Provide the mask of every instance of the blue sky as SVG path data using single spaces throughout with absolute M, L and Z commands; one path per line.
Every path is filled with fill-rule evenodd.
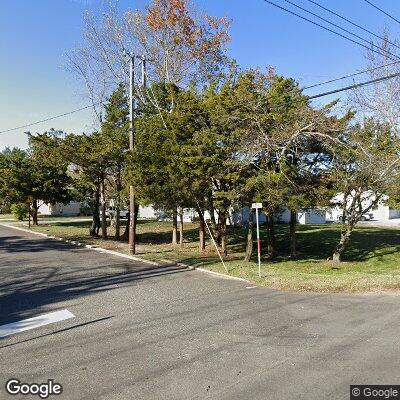
M 80 43 L 82 39 L 82 18 L 85 10 L 100 11 L 104 4 L 104 0 L 1 0 L 0 8 L 0 131 L 72 110 L 88 104 L 80 94 L 79 85 L 65 70 L 65 53 Z M 242 67 L 257 67 L 275 66 L 279 73 L 293 77 L 306 85 L 352 72 L 365 67 L 362 48 L 344 40 L 272 7 L 262 0 L 194 0 L 197 6 L 211 14 L 229 17 L 232 21 L 232 41 L 229 54 L 237 60 Z M 398 37 L 400 26 L 361 0 L 317 0 L 323 5 L 340 13 L 377 33 L 387 28 L 393 37 Z M 32 132 L 40 132 L 52 128 L 78 133 L 90 130 L 93 125 L 93 118 L 89 110 L 75 114 L 33 127 Z M 26 147 L 26 135 L 21 130 L 0 134 L 0 150 L 6 146 Z M 400 2 L 396 0 L 374 0 L 377 4 L 400 19 Z M 142 8 L 147 1 L 120 0 L 118 4 L 119 10 Z M 301 6 L 320 12 L 306 0 L 291 0 Z M 284 0 L 273 0 L 284 7 L 291 8 Z M 332 89 L 333 85 L 315 89 L 315 92 Z

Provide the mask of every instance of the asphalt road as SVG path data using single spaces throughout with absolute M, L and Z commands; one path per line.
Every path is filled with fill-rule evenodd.
M 0 325 L 66 308 L 74 314 L 74 318 L 0 339 L 0 399 L 26 398 L 6 394 L 4 384 L 12 376 L 24 382 L 44 382 L 51 378 L 63 385 L 63 394 L 54 399 L 229 399 L 349 399 L 349 384 L 400 384 L 400 297 L 376 294 L 359 296 L 288 293 L 250 286 L 243 282 L 225 279 L 172 266 L 155 267 L 42 238 L 9 228 L 0 227 Z

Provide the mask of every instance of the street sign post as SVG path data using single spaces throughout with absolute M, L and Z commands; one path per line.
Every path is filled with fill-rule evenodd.
M 252 206 L 256 211 L 256 220 L 257 240 L 257 244 L 258 258 L 259 276 L 261 279 L 261 246 L 259 230 L 259 215 L 258 210 L 262 208 L 262 203 L 253 203 Z

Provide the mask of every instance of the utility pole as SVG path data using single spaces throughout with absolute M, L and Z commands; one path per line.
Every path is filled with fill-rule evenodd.
M 134 121 L 135 117 L 134 112 L 134 76 L 135 60 L 135 56 L 132 52 L 130 55 L 129 53 L 130 63 L 130 88 L 129 92 L 130 96 L 130 124 L 129 147 L 130 152 L 133 152 L 134 148 L 135 140 L 135 130 Z M 133 256 L 136 252 L 136 220 L 137 222 L 136 209 L 137 211 L 134 189 L 131 184 L 129 188 L 130 210 L 129 239 L 129 254 Z M 145 56 L 140 56 L 141 62 L 141 82 L 144 90 L 146 86 L 146 60 Z
M 141 56 L 140 58 L 142 62 L 141 65 L 141 80 L 143 89 L 147 88 L 146 87 L 147 80 L 146 77 L 146 61 L 147 61 L 145 56 Z M 145 91 L 144 89 L 143 92 L 145 95 Z
M 130 103 L 129 101 L 130 117 L 130 124 L 129 145 L 129 149 L 132 153 L 134 149 L 134 137 L 135 133 L 134 118 L 134 78 L 135 56 L 134 54 L 129 54 L 130 62 L 130 86 L 129 95 Z M 134 255 L 136 251 L 136 206 L 135 195 L 133 185 L 129 185 L 129 190 L 130 215 L 129 234 L 129 254 Z

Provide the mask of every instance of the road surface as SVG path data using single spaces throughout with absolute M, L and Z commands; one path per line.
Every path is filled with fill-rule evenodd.
M 400 356 L 400 297 L 379 294 L 359 296 L 291 293 L 272 290 L 173 266 L 155 267 L 42 238 L 10 228 L 0 227 L 0 326 L 57 311 L 68 310 L 74 317 L 0 339 L 0 399 L 27 398 L 9 395 L 5 391 L 5 384 L 11 377 L 27 383 L 40 383 L 52 379 L 62 385 L 63 393 L 53 399 L 152 399 L 242 399 L 246 400 L 285 399 L 349 399 L 349 384 L 399 384 Z

